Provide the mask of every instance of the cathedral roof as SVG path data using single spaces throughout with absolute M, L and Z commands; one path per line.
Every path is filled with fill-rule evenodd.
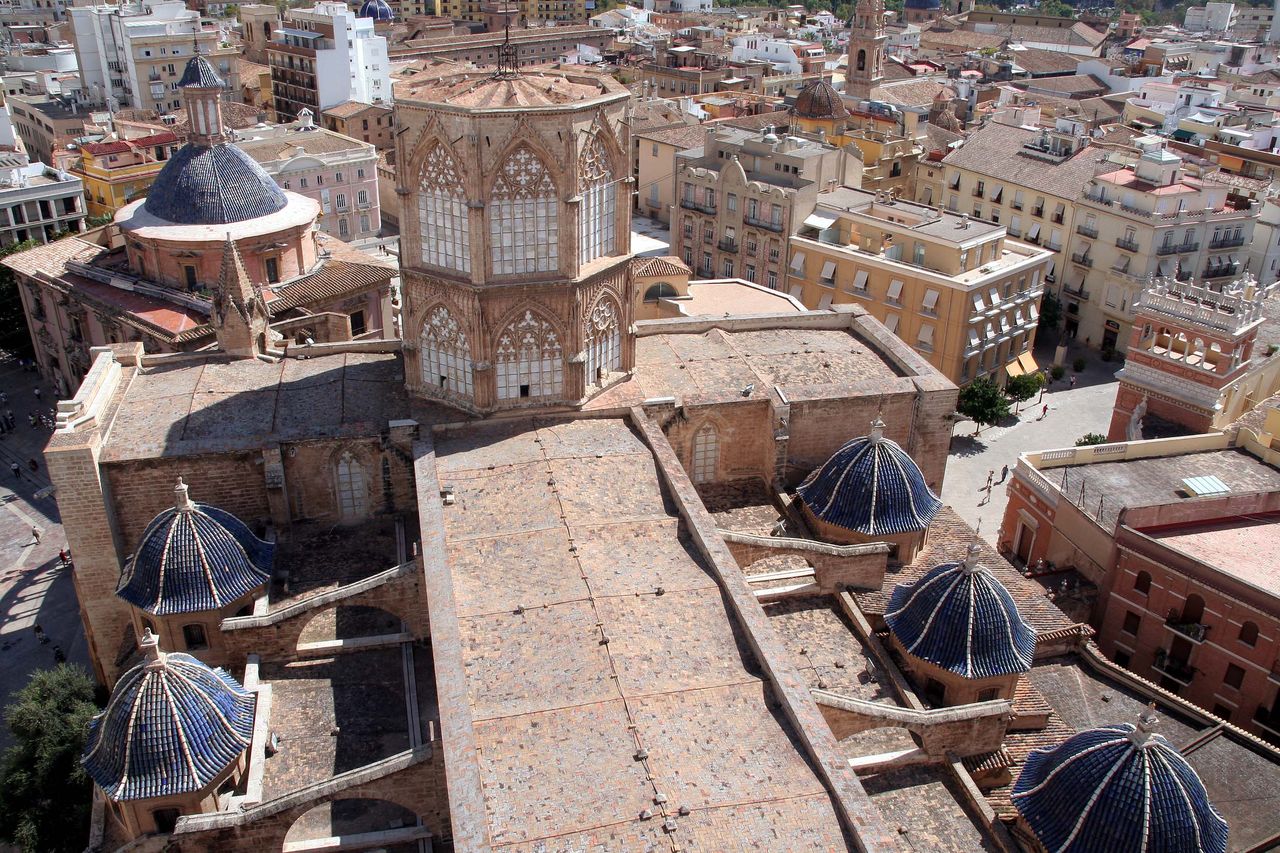
M 820 78 L 806 85 L 797 96 L 791 112 L 796 117 L 810 119 L 836 119 L 845 117 L 849 114 L 840 96 L 828 82 Z
M 287 205 L 287 198 L 277 184 L 249 155 L 232 145 L 198 146 L 188 143 L 168 161 L 149 189 L 144 207 L 154 216 L 175 224 L 223 224 L 242 221 L 276 213 Z
M 369 18 L 379 21 L 391 21 L 394 16 L 393 11 L 385 0 L 365 0 L 358 11 L 358 17 Z
M 175 505 L 156 516 L 145 530 L 133 558 L 123 572 L 117 594 L 135 607 L 157 615 L 215 610 L 258 588 L 269 580 L 274 548 L 273 544 L 260 540 L 235 516 L 215 507 L 190 502 L 185 484 L 178 482 Z
M 942 504 L 928 486 L 918 466 L 896 442 L 883 437 L 884 424 L 877 420 L 870 435 L 850 440 L 799 486 L 797 492 L 811 512 L 825 522 L 868 535 L 888 535 L 924 530 L 937 514 Z
M 1012 802 L 1050 853 L 1091 853 L 1095 851 L 1144 850 L 1171 853 L 1223 853 L 1227 848 L 1228 825 L 1209 802 L 1207 791 L 1193 768 L 1163 736 L 1152 732 L 1157 718 L 1149 709 L 1136 725 L 1126 723 L 1082 731 L 1053 748 L 1032 751 L 1014 786 Z
M 885 617 L 887 625 L 908 653 L 966 678 L 981 678 L 1025 672 L 1031 669 L 1035 646 L 1034 630 L 1023 621 L 1009 591 L 978 562 L 976 546 L 972 546 L 964 562 L 938 565 L 913 584 L 899 584 L 893 591 Z
M 123 801 L 190 793 L 204 788 L 238 759 L 251 744 L 256 698 L 222 669 L 212 669 L 187 654 L 160 652 L 155 637 L 148 630 L 141 644 L 149 659 L 129 670 L 117 681 L 106 709 L 92 721 L 82 760 L 87 773 L 112 800 Z

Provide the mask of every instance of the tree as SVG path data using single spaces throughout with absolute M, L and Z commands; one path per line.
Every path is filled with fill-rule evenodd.
M 32 357 L 34 353 L 16 278 L 12 270 L 6 266 L 0 265 L 0 331 L 0 347 L 11 353 Z M 34 240 L 27 240 L 0 249 L 0 258 L 32 248 L 40 244 Z
M 977 426 L 974 435 L 978 434 L 983 426 L 994 425 L 1009 414 L 1009 401 L 998 387 L 989 379 L 984 377 L 978 379 L 961 389 L 956 407 L 959 414 L 975 422 Z
M 1087 433 L 1075 441 L 1076 447 L 1098 445 L 1107 443 L 1107 436 L 1097 433 Z
M 1005 394 L 1017 403 L 1025 402 L 1035 396 L 1043 385 L 1043 377 L 1041 373 L 1036 372 L 1012 377 L 1006 382 Z M 1015 404 L 1015 414 L 1017 409 Z
M 53 669 L 36 671 L 6 710 L 6 720 L 16 740 L 0 760 L 0 837 L 28 853 L 79 853 L 86 847 L 91 806 L 91 784 L 80 762 L 91 718 L 97 713 L 93 683 L 82 668 L 63 663 Z
M 1038 325 L 1039 331 L 1051 331 L 1056 329 L 1060 323 L 1062 311 L 1062 304 L 1056 294 L 1045 292 L 1040 308 L 1040 314 Z

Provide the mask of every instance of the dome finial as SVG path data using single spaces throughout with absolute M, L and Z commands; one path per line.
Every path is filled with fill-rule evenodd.
M 1159 718 L 1155 711 L 1156 705 L 1152 700 L 1139 716 L 1135 729 L 1130 736 L 1134 743 L 1139 746 L 1145 745 L 1151 735 L 1159 725 Z
M 156 668 L 162 666 L 164 662 L 164 656 L 159 647 L 159 638 L 149 627 L 144 629 L 144 634 L 139 644 L 140 649 L 146 658 L 148 668 Z
M 969 544 L 962 566 L 966 573 L 971 573 L 981 568 L 979 561 L 980 547 L 976 539 Z
M 179 511 L 184 512 L 192 510 L 195 507 L 188 494 L 188 487 L 184 482 L 180 476 L 174 488 L 175 500 L 175 508 Z
M 878 443 L 883 440 L 884 435 L 885 423 L 878 414 L 871 426 L 871 430 L 869 434 L 869 440 L 873 443 Z

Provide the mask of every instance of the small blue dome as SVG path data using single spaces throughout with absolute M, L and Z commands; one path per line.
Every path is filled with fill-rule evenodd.
M 197 54 L 190 59 L 184 68 L 184 72 L 178 83 L 179 88 L 193 87 L 212 88 L 221 88 L 225 85 L 210 62 L 201 55 Z
M 926 529 L 939 512 L 942 503 L 928 486 L 918 466 L 898 444 L 883 437 L 884 424 L 877 419 L 870 435 L 854 439 L 843 446 L 823 465 L 811 474 L 796 490 L 809 511 L 825 522 L 870 536 L 898 534 Z
M 898 584 L 892 593 L 885 617 L 887 625 L 907 652 L 963 677 L 975 679 L 1026 672 L 1031 669 L 1035 647 L 1035 632 L 1021 618 L 1011 595 L 1001 583 L 977 562 L 977 548 L 972 546 L 965 562 L 942 564 L 932 569 L 914 584 Z
M 374 19 L 376 21 L 392 21 L 394 14 L 391 8 L 385 0 L 365 0 L 358 13 L 359 17 Z
M 159 652 L 154 635 L 148 631 L 141 644 L 149 659 L 125 673 L 116 684 L 106 709 L 92 721 L 82 760 L 87 773 L 112 801 L 132 800 L 188 793 L 204 788 L 237 760 L 251 744 L 256 698 L 222 669 L 212 669 L 187 654 Z
M 1031 752 L 1014 786 L 1012 802 L 1050 853 L 1095 853 L 1099 851 L 1159 851 L 1163 853 L 1225 853 L 1229 826 L 1209 802 L 1208 794 L 1195 771 L 1162 735 L 1151 733 L 1157 718 L 1149 709 L 1135 726 L 1127 723 L 1088 730 L 1074 735 L 1056 747 Z
M 123 572 L 117 594 L 131 604 L 149 613 L 160 615 L 216 610 L 258 588 L 269 580 L 275 545 L 260 540 L 235 516 L 215 507 L 189 502 L 186 485 L 178 481 L 176 506 L 157 515 L 145 530 L 133 558 Z

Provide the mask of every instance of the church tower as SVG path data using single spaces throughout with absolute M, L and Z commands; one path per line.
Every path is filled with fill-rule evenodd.
M 846 94 L 863 99 L 870 98 L 874 89 L 880 85 L 883 79 L 884 47 L 886 36 L 884 25 L 885 8 L 883 0 L 858 0 L 851 23 L 846 76 Z
M 1214 420 L 1228 400 L 1223 395 L 1237 392 L 1227 387 L 1249 370 L 1257 335 L 1264 320 L 1262 306 L 1266 293 L 1248 273 L 1224 292 L 1212 291 L 1205 287 L 1163 279 L 1150 283 L 1139 297 L 1125 366 L 1117 375 L 1119 383 L 1107 440 L 1115 442 L 1142 438 L 1142 420 L 1148 413 L 1200 433 L 1215 428 Z

